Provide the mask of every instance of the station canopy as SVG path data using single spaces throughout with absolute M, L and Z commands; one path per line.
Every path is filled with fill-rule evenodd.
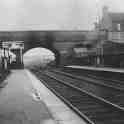
M 2 48 L 9 49 L 24 49 L 24 41 L 6 41 L 2 42 Z

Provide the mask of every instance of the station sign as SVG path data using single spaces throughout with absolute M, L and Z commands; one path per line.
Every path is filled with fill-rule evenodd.
M 22 41 L 4 41 L 6 42 L 2 42 L 2 48 L 9 49 L 24 49 L 24 42 Z

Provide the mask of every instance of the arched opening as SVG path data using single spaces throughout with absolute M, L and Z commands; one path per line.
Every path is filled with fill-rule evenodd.
M 54 47 L 54 43 L 56 40 L 53 32 L 49 31 L 44 31 L 42 35 L 37 35 L 39 34 L 32 32 L 34 33 L 30 33 L 30 35 L 28 37 L 28 41 L 25 42 L 25 46 L 24 53 L 25 55 L 25 52 L 29 50 L 30 49 L 40 47 L 48 49 L 52 51 L 55 55 L 55 60 L 56 66 L 59 66 L 60 64 L 60 52 Z
M 23 54 L 24 67 L 32 68 L 33 67 L 43 67 L 43 68 L 47 66 L 52 63 L 52 67 L 53 65 L 55 66 L 57 62 L 56 63 L 57 58 L 56 60 L 57 55 L 56 54 L 54 50 L 54 52 L 51 50 L 46 48 L 40 47 L 35 47 L 37 48 L 32 48 L 27 51 Z
M 51 50 L 55 55 L 55 64 L 57 68 L 60 64 L 60 52 L 53 47 L 53 48 L 48 49 Z

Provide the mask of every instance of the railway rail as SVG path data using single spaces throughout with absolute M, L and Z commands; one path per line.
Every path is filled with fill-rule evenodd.
M 44 84 L 49 88 L 58 96 L 62 99 L 74 110 L 89 124 L 123 124 L 124 122 L 124 109 L 120 107 L 116 106 L 115 106 L 111 103 L 95 95 L 73 85 L 67 82 L 67 80 L 65 81 L 59 80 L 59 78 L 57 78 L 49 73 L 43 73 L 40 71 L 35 72 L 35 73 L 42 81 L 43 79 Z
M 110 79 L 107 78 L 96 76 L 92 74 L 84 73 L 80 73 L 76 71 L 70 71 L 64 70 L 60 70 L 56 69 L 58 70 L 51 70 L 52 72 L 67 76 L 73 78 L 81 80 L 90 80 L 91 78 L 92 82 L 93 83 L 104 86 L 114 88 L 120 90 L 124 90 L 124 82 L 123 81 L 115 80 L 108 78 Z
M 53 77 L 60 81 L 63 81 L 69 83 L 67 84 L 71 84 L 77 87 L 82 89 L 83 90 L 87 91 L 87 92 L 95 94 L 97 96 L 102 98 L 103 99 L 108 101 L 114 105 L 119 107 L 123 109 L 124 109 L 124 89 L 119 89 L 115 87 L 111 87 L 107 85 L 101 85 L 98 80 L 97 82 L 96 82 L 89 78 L 85 79 L 78 79 L 73 76 L 74 77 L 71 77 L 67 75 L 63 75 L 63 73 L 59 73 L 57 70 L 56 74 L 54 71 L 54 73 L 50 71 L 46 71 L 46 74 L 50 76 L 51 78 Z
M 121 79 L 120 81 L 119 77 L 115 78 L 117 77 L 113 76 L 110 78 L 109 76 L 109 78 L 103 75 L 100 75 L 102 76 L 92 73 L 92 70 L 89 74 L 89 72 L 82 72 L 82 73 L 75 70 L 72 70 L 74 71 L 67 69 L 69 70 L 63 70 L 65 69 L 61 70 L 65 72 L 65 73 L 69 73 L 74 75 L 72 76 L 78 76 L 79 78 L 84 77 L 88 77 L 96 80 L 100 80 L 103 81 L 99 83 L 110 85 L 113 86 L 115 86 L 117 88 L 118 86 L 121 90 L 123 88 L 124 90 L 124 81 Z
M 108 79 L 112 80 L 110 79 L 117 81 L 124 81 L 124 70 L 119 68 L 114 68 L 100 67 L 95 67 L 81 66 L 64 66 L 63 69 L 64 71 L 68 71 L 69 72 L 70 71 L 74 73 L 76 72 L 77 73 L 80 75 L 81 73 L 85 74 L 89 74 L 97 76 L 101 78 Z

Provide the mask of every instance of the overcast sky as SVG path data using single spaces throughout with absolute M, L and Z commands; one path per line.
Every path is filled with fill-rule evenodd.
M 93 28 L 93 24 L 98 16 L 98 15 L 101 16 L 101 9 L 103 5 L 108 5 L 110 9 L 110 11 L 121 12 L 119 11 L 124 12 L 123 2 L 124 0 L 0 0 L 0 30 L 50 30 L 62 30 L 75 29 L 88 30 Z

